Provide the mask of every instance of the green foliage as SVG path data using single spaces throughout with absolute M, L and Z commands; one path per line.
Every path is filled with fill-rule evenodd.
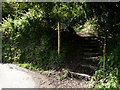
M 119 37 L 117 38 L 112 39 L 113 42 L 111 42 L 111 38 L 108 42 L 107 45 L 107 57 L 105 70 L 104 71 L 102 66 L 103 60 L 101 56 L 100 59 L 100 65 L 99 70 L 97 70 L 95 75 L 92 80 L 91 80 L 93 84 L 96 84 L 96 87 L 100 88 L 104 88 L 102 89 L 106 88 L 115 89 L 120 88 L 120 74 L 119 76 L 120 70 L 120 55 L 119 57 L 120 49 L 120 45 L 119 41 L 120 43 L 120 39 Z
M 110 68 L 112 69 L 107 69 L 107 70 L 105 73 L 104 70 L 100 69 L 101 70 L 96 71 L 95 78 L 94 76 L 93 81 L 96 81 L 96 86 L 99 88 L 118 88 L 118 77 L 117 79 L 118 73 L 118 68 L 113 69 L 115 68 Z
M 39 68 L 39 70 L 41 69 L 36 66 L 38 65 L 34 65 L 30 63 L 14 63 L 16 64 L 21 67 L 22 67 L 32 70 L 38 70 Z
M 94 17 L 94 18 L 91 19 L 85 22 L 84 25 L 76 25 L 76 28 L 75 26 L 76 30 L 74 31 L 78 32 L 82 32 L 92 34 L 96 34 L 97 36 L 98 32 L 98 31 L 100 27 L 98 23 L 98 19 Z
M 43 67 L 44 69 L 48 69 L 52 67 L 54 68 L 55 67 L 61 64 L 65 53 L 65 49 L 63 50 L 60 50 L 62 51 L 60 56 L 57 55 L 57 47 L 55 43 L 56 39 L 57 39 L 56 35 L 56 31 L 52 30 L 57 28 L 57 23 L 60 19 L 60 22 L 66 24 L 64 25 L 68 26 L 72 23 L 70 22 L 74 23 L 74 18 L 79 17 L 79 16 L 84 14 L 84 9 L 83 11 L 82 5 L 83 3 L 37 3 L 26 3 L 14 2 L 10 2 L 8 3 L 3 3 L 3 20 L 2 24 L 3 30 L 3 62 L 15 62 L 26 63 L 30 63 L 39 67 Z M 63 46 L 62 46 L 62 49 L 65 47 Z M 9 7 L 11 11 L 9 11 Z M 81 14 L 78 13 L 81 12 Z
M 2 7 L 3 15 L 2 29 L 3 37 L 2 53 L 3 62 L 16 62 L 23 63 L 22 66 L 27 68 L 31 68 L 32 69 L 33 67 L 37 68 L 52 69 L 59 66 L 61 64 L 68 46 L 64 43 L 62 43 L 62 51 L 60 56 L 57 55 L 57 46 L 56 42 L 57 36 L 55 29 L 57 28 L 57 24 L 58 20 L 62 25 L 74 27 L 76 31 L 80 31 L 102 35 L 102 37 L 107 37 L 107 54 L 106 69 L 104 72 L 101 66 L 103 62 L 102 57 L 100 60 L 100 67 L 98 71 L 96 73 L 96 77 L 94 78 L 97 82 L 97 85 L 101 88 L 116 88 L 120 82 L 120 70 L 120 55 L 119 57 L 120 49 L 120 38 L 116 38 L 120 36 L 120 14 L 119 10 L 120 8 L 120 4 L 118 3 L 95 3 L 97 4 L 91 3 L 41 3 L 37 2 L 35 3 L 31 2 L 27 3 L 22 3 L 10 2 L 8 3 L 4 3 L 2 4 L 3 8 Z M 108 38 L 112 38 L 109 40 L 108 42 Z
M 52 37 L 55 35 L 52 32 L 51 28 L 47 27 L 48 25 L 47 21 L 43 18 L 44 14 L 42 10 L 40 9 L 35 10 L 35 8 L 33 9 L 28 9 L 28 12 L 24 13 L 20 18 L 13 19 L 10 17 L 9 17 L 5 20 L 4 18 L 2 26 L 3 28 L 3 62 L 15 62 L 26 63 L 30 63 L 33 65 L 37 65 L 38 68 L 42 68 L 41 67 L 45 69 L 54 68 L 59 65 L 61 64 L 61 57 L 63 56 L 58 57 L 57 52 L 56 45 L 54 49 L 52 42 L 51 44 Z M 30 65 L 26 66 L 24 67 L 27 67 L 28 69 L 29 66 Z M 24 66 L 24 64 L 22 65 Z M 31 68 L 31 65 L 30 66 Z

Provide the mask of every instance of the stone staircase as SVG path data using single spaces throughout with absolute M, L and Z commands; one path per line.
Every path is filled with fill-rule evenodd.
M 97 69 L 99 65 L 98 62 L 99 62 L 98 57 L 101 55 L 100 50 L 100 43 L 97 37 L 95 36 L 86 35 L 85 37 L 85 35 L 83 36 L 78 33 L 76 36 L 75 41 L 76 42 L 71 42 L 68 47 L 70 48 L 67 54 L 66 53 L 65 61 L 66 62 L 64 62 L 66 66 L 65 67 L 69 69 L 69 70 L 73 72 L 86 74 L 91 75 L 93 75 Z

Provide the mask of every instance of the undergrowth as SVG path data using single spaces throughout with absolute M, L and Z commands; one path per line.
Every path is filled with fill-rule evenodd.
M 46 23 L 47 21 L 42 17 L 43 13 L 40 11 L 36 11 L 33 9 L 29 9 L 29 14 L 25 13 L 22 17 L 13 19 L 10 17 L 8 16 L 5 20 L 4 18 L 2 24 L 2 28 L 3 38 L 2 36 L 3 48 L 2 46 L 3 53 L 2 55 L 3 63 L 19 63 L 24 67 L 32 69 L 37 68 L 50 69 L 58 68 L 58 66 L 60 66 L 62 62 L 62 57 L 63 59 L 65 51 L 62 47 L 61 49 L 61 53 L 58 57 L 56 41 L 57 38 L 56 31 L 49 27 L 49 26 L 47 27 Z
M 107 57 L 105 71 L 102 66 L 103 61 L 103 57 L 100 57 L 100 61 L 99 62 L 100 66 L 98 70 L 97 70 L 95 74 L 92 78 L 91 80 L 92 86 L 92 87 L 96 87 L 101 89 L 104 90 L 108 89 L 113 90 L 119 90 L 120 88 L 120 55 L 119 57 L 120 49 L 120 38 L 114 38 L 116 39 L 111 39 L 110 42 L 108 39 L 107 48 L 107 54 L 106 59 Z M 112 43 L 111 41 L 112 40 Z

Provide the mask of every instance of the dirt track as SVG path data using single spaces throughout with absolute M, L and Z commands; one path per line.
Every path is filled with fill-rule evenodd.
M 61 81 L 62 80 L 56 80 L 56 77 L 58 76 L 53 76 L 55 75 L 48 77 L 46 76 L 34 71 L 31 71 L 27 69 L 19 67 L 13 64 L 0 64 L 0 89 L 3 88 L 87 88 L 88 86 L 88 82 L 83 80 L 84 81 L 81 81 L 73 79 L 65 79 Z
M 49 88 L 50 87 L 52 86 L 47 83 L 49 83 L 47 79 L 48 78 L 46 78 L 38 73 L 34 72 L 31 71 L 17 66 L 12 64 L 0 64 L 0 88 L 43 88 L 44 86 Z M 44 81 L 44 85 L 40 85 L 43 84 L 43 80 Z

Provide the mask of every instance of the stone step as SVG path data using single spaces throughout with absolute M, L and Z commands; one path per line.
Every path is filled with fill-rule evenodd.
M 83 52 L 83 55 L 88 56 L 99 56 L 99 55 L 98 51 L 97 53 L 87 52 Z
M 82 58 L 79 59 L 74 61 L 75 63 L 75 61 L 79 63 L 77 64 L 81 63 L 79 64 L 88 64 L 93 65 L 93 66 L 98 64 L 99 60 L 98 59 L 94 60 L 93 60 Z M 73 63 L 73 62 L 72 61 L 72 63 Z
M 95 47 L 99 48 L 99 45 L 91 44 L 87 43 L 89 44 L 82 44 L 79 46 L 84 47 Z
M 88 44 L 99 44 L 99 42 L 97 41 L 82 41 L 82 43 L 86 44 L 90 43 Z
M 77 40 L 80 42 L 99 42 L 99 40 L 95 39 L 85 38 L 81 38 Z
M 99 48 L 95 48 L 97 49 L 93 48 L 95 49 L 91 48 L 83 48 L 83 52 L 99 52 Z
M 76 66 L 74 71 L 75 71 L 79 72 L 77 71 L 78 69 L 80 73 L 89 74 L 89 75 L 94 73 L 97 69 L 97 66 L 89 65 L 85 64 L 81 64 L 77 66 Z
M 94 61 L 98 61 L 98 56 L 91 57 L 87 57 L 83 56 L 82 59 L 85 60 Z

